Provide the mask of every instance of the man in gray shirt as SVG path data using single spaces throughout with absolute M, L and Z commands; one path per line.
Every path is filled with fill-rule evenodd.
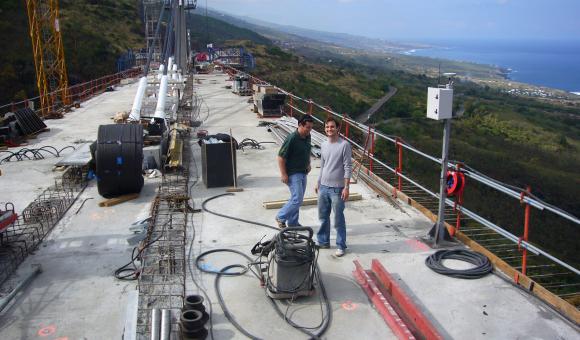
M 325 121 L 325 132 L 327 136 L 327 141 L 323 142 L 321 146 L 321 166 L 319 178 L 315 190 L 318 194 L 318 212 L 321 225 L 317 233 L 317 239 L 318 243 L 321 248 L 329 248 L 330 244 L 330 216 L 331 210 L 334 210 L 334 226 L 337 232 L 336 244 L 337 248 L 335 255 L 338 257 L 345 255 L 346 245 L 346 226 L 344 214 L 345 202 L 349 196 L 349 184 L 352 171 L 352 152 L 350 144 L 339 136 L 338 121 L 332 116 Z

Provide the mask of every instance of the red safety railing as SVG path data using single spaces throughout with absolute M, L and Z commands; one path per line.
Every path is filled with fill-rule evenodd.
M 333 115 L 341 120 L 341 126 L 345 126 L 345 131 L 341 133 L 353 146 L 364 153 L 368 152 L 369 162 L 369 169 L 372 173 L 376 164 L 390 170 L 398 180 L 393 184 L 394 192 L 403 190 L 403 180 L 438 200 L 439 195 L 411 178 L 403 170 L 403 148 L 425 159 L 441 165 L 441 159 L 430 155 L 410 145 L 399 137 L 385 135 L 366 125 L 357 122 L 346 115 L 335 112 L 328 106 L 319 105 L 309 98 L 302 98 L 281 88 L 275 86 L 250 74 L 244 73 L 256 83 L 273 86 L 288 96 L 290 100 L 286 103 L 285 113 L 291 116 L 302 114 L 312 115 L 320 123 L 324 122 L 316 116 Z M 540 200 L 532 195 L 529 189 L 521 194 L 500 182 L 471 169 L 464 167 L 459 163 L 449 163 L 448 168 L 462 172 L 473 180 L 508 196 L 520 200 L 525 209 L 524 231 L 522 237 L 517 237 L 496 224 L 468 209 L 463 204 L 462 198 L 454 200 L 446 199 L 446 205 L 453 207 L 456 213 L 454 227 L 458 230 L 461 226 L 461 217 L 466 216 L 472 219 L 517 244 L 522 253 L 521 264 L 521 273 L 526 275 L 529 252 L 535 255 L 541 255 L 550 260 L 559 264 L 579 276 L 580 271 L 569 264 L 553 256 L 534 245 L 528 242 L 530 226 L 530 207 L 534 207 L 540 210 L 551 212 L 580 226 L 580 220 L 574 216 Z M 375 146 L 377 138 L 387 141 L 395 147 L 396 153 L 396 165 L 391 166 L 376 157 Z M 370 136 L 370 146 L 355 141 L 352 128 L 357 129 L 359 134 Z M 232 76 L 236 75 L 239 71 L 222 64 L 228 74 Z
M 73 85 L 68 88 L 67 102 L 74 106 L 104 92 L 109 87 L 113 85 L 119 84 L 122 79 L 131 78 L 138 76 L 143 71 L 139 68 L 134 68 L 120 72 L 105 76 L 82 83 Z M 62 112 L 68 108 L 60 102 L 45 110 L 40 107 L 40 96 L 17 102 L 13 102 L 0 106 L 0 114 L 4 114 L 8 112 L 13 112 L 20 109 L 29 108 L 33 102 L 35 112 L 42 118 L 48 118 L 62 116 Z M 48 94 L 54 98 L 58 98 L 63 90 L 59 90 Z M 48 113 L 42 114 L 43 111 Z

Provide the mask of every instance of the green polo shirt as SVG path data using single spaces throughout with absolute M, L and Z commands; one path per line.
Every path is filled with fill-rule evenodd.
M 285 159 L 287 174 L 290 175 L 297 173 L 307 173 L 307 169 L 310 163 L 311 141 L 311 136 L 309 135 L 303 139 L 299 134 L 297 130 L 287 137 L 280 149 L 278 155 Z

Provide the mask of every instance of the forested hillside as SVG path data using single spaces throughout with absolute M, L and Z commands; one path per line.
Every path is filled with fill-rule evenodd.
M 60 0 L 60 21 L 70 84 L 92 79 L 104 75 L 116 72 L 116 59 L 129 48 L 142 48 L 144 44 L 142 25 L 139 12 L 139 1 L 131 0 Z M 29 34 L 25 0 L 0 1 L 0 28 L 2 32 L 0 36 L 0 44 L 4 47 L 0 57 L 0 104 L 32 97 L 37 95 L 33 56 Z

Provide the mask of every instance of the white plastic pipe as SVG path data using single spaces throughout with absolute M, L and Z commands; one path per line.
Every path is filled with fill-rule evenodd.
M 168 60 L 168 69 L 166 70 L 171 71 L 173 68 L 173 57 L 169 57 Z
M 154 115 L 154 118 L 158 118 L 165 119 L 165 106 L 167 94 L 167 86 L 168 82 L 167 75 L 163 75 L 160 82 L 160 86 L 159 90 L 157 103 Z
M 160 80 L 164 72 L 165 67 L 164 64 L 161 64 L 158 71 L 157 78 L 158 79 Z
M 146 90 L 147 84 L 147 77 L 145 76 L 140 78 L 138 87 L 131 110 L 128 120 L 131 121 L 140 121 L 140 116 L 143 99 Z

